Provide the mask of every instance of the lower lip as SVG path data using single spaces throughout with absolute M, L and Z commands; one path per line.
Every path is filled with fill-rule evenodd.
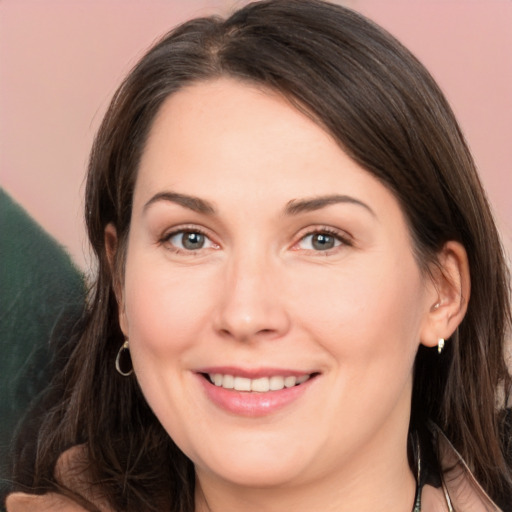
M 275 391 L 271 391 L 263 393 L 255 392 L 243 392 L 230 389 L 226 389 L 215 385 L 201 375 L 197 374 L 200 380 L 208 398 L 217 406 L 226 411 L 237 415 L 249 417 L 257 417 L 271 414 L 283 408 L 299 399 L 307 390 L 316 378 L 311 378 L 307 381 L 299 385 Z

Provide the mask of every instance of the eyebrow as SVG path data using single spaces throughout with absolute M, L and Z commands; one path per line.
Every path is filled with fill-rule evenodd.
M 345 195 L 325 195 L 327 196 L 322 196 L 297 200 L 297 198 L 288 202 L 285 210 L 285 214 L 290 215 L 296 215 L 305 212 L 309 212 L 318 210 L 334 204 L 353 204 L 364 208 L 376 218 L 376 215 L 369 205 L 351 196 Z
M 353 197 L 346 195 L 328 195 L 303 199 L 294 199 L 288 202 L 284 211 L 285 215 L 296 215 L 301 213 L 315 211 L 334 204 L 354 204 L 362 207 L 374 216 L 376 216 L 374 211 L 365 203 Z M 168 191 L 164 191 L 156 194 L 147 201 L 143 208 L 144 213 L 152 205 L 161 201 L 174 203 L 196 212 L 208 215 L 213 215 L 217 212 L 211 203 L 203 199 L 194 196 Z
M 179 205 L 199 213 L 210 215 L 215 214 L 215 209 L 211 203 L 205 200 L 196 197 L 169 191 L 165 191 L 156 194 L 146 202 L 143 208 L 144 213 L 152 205 L 161 201 L 171 202 Z

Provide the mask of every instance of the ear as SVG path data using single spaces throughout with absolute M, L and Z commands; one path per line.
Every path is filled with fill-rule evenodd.
M 124 303 L 124 296 L 122 284 L 119 275 L 119 270 L 116 264 L 116 256 L 118 248 L 118 239 L 116 227 L 110 222 L 105 228 L 104 235 L 106 254 L 109 265 L 112 278 L 112 285 L 118 305 L 119 317 L 119 324 L 122 331 L 125 336 L 128 337 L 128 328 L 126 318 Z
M 117 231 L 115 227 L 111 222 L 105 227 L 104 234 L 104 239 L 107 257 L 110 268 L 111 274 L 114 275 L 115 259 L 118 244 Z
M 464 248 L 459 242 L 449 241 L 443 247 L 431 272 L 432 285 L 432 291 L 429 295 L 428 309 L 422 325 L 421 336 L 421 343 L 426 346 L 433 347 L 437 345 L 440 338 L 447 339 L 454 333 L 464 317 L 466 313 L 470 295 L 470 275 L 467 254 Z

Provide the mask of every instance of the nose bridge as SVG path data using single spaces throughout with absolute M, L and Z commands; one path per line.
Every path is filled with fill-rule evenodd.
M 278 290 L 279 274 L 279 260 L 262 247 L 247 246 L 233 253 L 227 265 L 222 286 L 221 300 L 219 302 L 216 328 L 221 333 L 243 341 L 264 337 L 278 337 L 285 333 L 289 326 L 289 319 L 281 295 Z

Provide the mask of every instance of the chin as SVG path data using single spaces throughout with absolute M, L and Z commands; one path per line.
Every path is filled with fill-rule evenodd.
M 281 465 L 277 466 L 272 463 L 254 465 L 250 467 L 246 464 L 240 464 L 239 466 L 227 468 L 218 468 L 215 472 L 217 477 L 231 484 L 239 487 L 254 488 L 264 488 L 281 487 L 292 484 L 294 482 L 299 480 L 300 474 L 297 470 L 297 466 L 291 465 Z M 210 467 L 208 471 L 212 471 Z
M 308 467 L 306 456 L 300 446 L 291 453 L 282 450 L 265 450 L 254 446 L 248 450 L 233 449 L 224 451 L 213 459 L 194 461 L 197 473 L 205 472 L 216 475 L 217 478 L 238 486 L 258 488 L 283 486 L 302 479 Z

